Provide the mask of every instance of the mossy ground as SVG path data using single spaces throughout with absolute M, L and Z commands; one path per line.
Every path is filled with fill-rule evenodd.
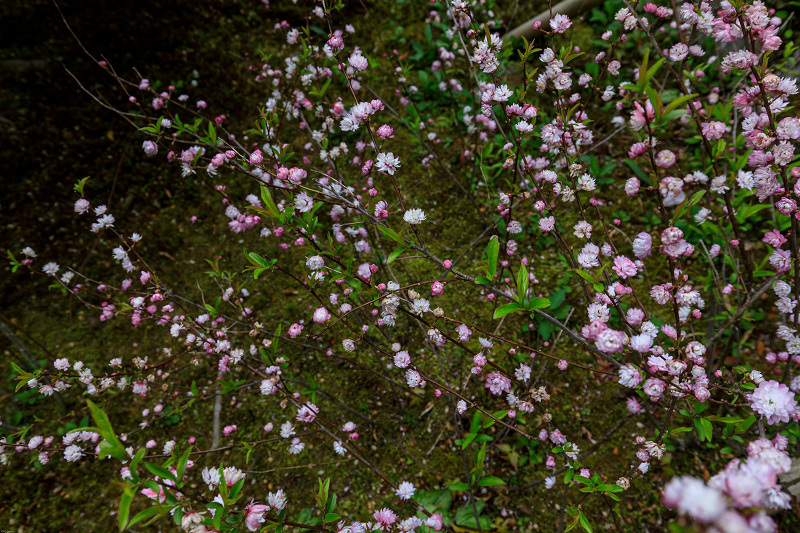
M 232 235 L 221 222 L 219 204 L 197 179 L 180 179 L 174 171 L 140 158 L 138 134 L 112 113 L 98 107 L 60 70 L 62 61 L 86 85 L 118 101 L 113 85 L 81 54 L 50 4 L 44 1 L 5 4 L 0 21 L 19 41 L 16 47 L 0 50 L 0 60 L 45 60 L 46 64 L 24 64 L 22 73 L 6 75 L 0 97 L 0 114 L 12 124 L 0 133 L 7 173 L 2 183 L 3 248 L 34 247 L 42 257 L 53 257 L 98 277 L 114 268 L 107 239 L 86 232 L 86 223 L 71 214 L 71 183 L 90 174 L 89 193 L 107 201 L 121 226 L 146 235 L 142 253 L 174 291 L 200 301 L 204 294 L 214 294 L 214 282 L 204 274 L 204 260 L 219 256 L 222 269 L 241 270 L 241 248 L 262 249 L 267 245 L 255 235 Z M 64 11 L 88 49 L 104 55 L 123 75 L 136 66 L 149 78 L 189 84 L 198 70 L 198 92 L 240 126 L 251 118 L 261 89 L 248 83 L 244 56 L 273 46 L 260 2 L 144 3 L 126 6 L 104 1 Z M 434 402 L 430 388 L 416 396 L 370 372 L 360 372 L 356 381 L 345 363 L 322 352 L 283 343 L 297 379 L 317 385 L 318 404 L 338 418 L 359 423 L 360 448 L 378 468 L 397 480 L 413 479 L 421 489 L 439 489 L 465 477 L 452 414 L 446 402 Z M 146 324 L 132 337 L 130 325 L 119 319 L 103 324 L 75 299 L 51 292 L 26 274 L 8 276 L 3 282 L 3 317 L 41 365 L 48 366 L 56 355 L 100 366 L 113 357 L 153 356 L 166 345 L 163 329 Z M 115 510 L 119 494 L 117 464 L 90 461 L 42 466 L 14 459 L 0 486 L 0 527 L 17 531 L 110 531 L 116 528 Z M 630 420 L 605 440 L 605 435 L 625 417 L 624 394 L 604 377 L 570 369 L 563 372 L 539 359 L 533 369 L 552 396 L 550 411 L 562 432 L 585 442 L 603 441 L 583 463 L 593 471 L 621 474 L 628 470 L 633 433 L 647 434 L 659 421 L 645 414 Z M 332 477 L 342 516 L 365 517 L 369 508 L 396 500 L 368 469 L 354 461 L 310 467 L 302 466 L 331 459 L 311 437 L 308 452 L 294 458 L 274 442 L 256 447 L 247 463 L 249 491 L 257 498 L 278 487 L 290 488 L 292 513 L 312 507 L 316 478 Z M 540 464 L 550 451 L 495 426 L 486 431 L 493 439 L 487 446 L 502 451 L 484 465 L 487 472 L 507 479 L 510 487 L 485 489 L 476 496 L 489 502 L 485 511 L 498 531 L 554 531 L 565 503 L 561 489 L 546 490 L 541 483 L 525 488 L 544 473 Z M 408 201 L 429 213 L 423 236 L 429 246 L 448 258 L 464 254 L 458 268 L 475 273 L 484 244 L 467 247 L 491 222 L 491 208 L 485 201 L 476 209 L 449 178 L 433 165 L 399 177 Z M 622 498 L 620 519 L 611 502 L 589 497 L 584 505 L 597 527 L 626 531 L 663 531 L 674 517 L 659 505 L 659 486 L 676 471 L 698 475 L 716 470 L 726 459 L 689 436 L 647 478 L 635 481 Z M 23 391 L 15 394 L 8 362 L 29 363 L 16 347 L 6 344 L 0 393 L 3 400 L 2 421 L 12 426 L 34 423 L 36 416 L 60 419 L 38 430 L 47 435 L 89 422 L 83 398 L 67 394 L 64 404 Z M 369 17 L 382 23 L 362 26 L 373 32 L 376 51 L 391 45 L 402 50 L 424 33 L 424 6 L 417 2 L 363 4 L 350 1 L 355 25 Z M 209 448 L 215 374 L 205 366 L 183 370 L 206 396 L 179 416 L 165 416 L 147 431 L 160 442 L 174 436 L 195 436 L 200 447 Z M 263 438 L 263 424 L 285 418 L 258 393 L 258 382 L 241 373 L 242 389 L 224 397 L 223 413 L 237 420 L 239 441 Z M 305 311 L 306 302 L 275 273 L 250 284 L 260 289 L 249 305 L 269 309 L 268 330 Z M 566 283 L 562 260 L 553 245 L 527 233 L 541 293 L 567 288 L 567 305 L 581 298 L 574 284 Z M 464 317 L 480 317 L 488 329 L 494 303 L 481 300 L 478 287 L 450 283 L 441 305 Z M 440 275 L 427 261 L 403 258 L 392 265 L 399 276 L 410 270 L 421 280 Z M 457 167 L 457 178 L 482 197 L 490 189 L 474 165 Z M 109 398 L 104 405 L 113 420 L 139 419 L 140 405 Z M 465 379 L 469 363 L 457 350 L 440 353 L 450 379 Z M 198 468 L 221 462 L 244 467 L 244 453 L 225 452 L 198 459 Z M 542 350 L 555 340 L 535 328 L 518 335 Z M 562 338 L 555 349 L 582 363 L 595 364 Z M 359 362 L 400 381 L 369 353 L 360 353 Z M 534 5 L 508 6 L 518 19 L 538 11 Z M 619 217 L 645 217 L 653 208 L 643 203 Z M 424 331 L 409 329 L 403 344 L 421 344 Z M 302 20 L 300 10 L 287 4 L 284 18 L 295 24 Z M 409 135 L 398 128 L 396 147 L 412 146 Z M 625 169 L 612 168 L 607 180 L 626 179 Z M 616 146 L 610 143 L 603 164 L 614 161 Z M 390 20 L 405 22 L 404 33 L 388 27 Z M 289 264 L 300 256 L 292 251 L 280 257 Z M 530 419 L 525 430 L 535 434 L 539 424 Z M 404 160 L 416 157 L 411 150 L 396 152 Z M 474 458 L 475 446 L 464 451 L 468 464 Z M 573 488 L 568 497 L 573 505 L 581 496 Z M 133 511 L 144 509 L 144 498 L 135 501 Z M 231 192 L 246 190 L 227 179 Z M 457 492 L 453 510 L 465 505 Z M 783 516 L 787 529 L 797 522 Z M 273 12 L 285 8 L 273 1 Z

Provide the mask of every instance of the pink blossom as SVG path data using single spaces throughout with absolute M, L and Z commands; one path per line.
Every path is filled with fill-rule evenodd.
M 374 512 L 373 518 L 384 527 L 388 528 L 397 520 L 397 516 L 394 512 L 387 508 L 383 508 Z
M 485 387 L 490 389 L 491 393 L 495 395 L 499 395 L 510 390 L 511 380 L 498 373 L 491 373 L 486 376 Z
M 792 267 L 790 250 L 775 249 L 769 257 L 769 261 L 770 263 L 777 273 L 782 274 L 788 272 Z
M 638 272 L 636 267 L 634 263 L 628 258 L 624 256 L 617 256 L 614 260 L 614 264 L 613 269 L 615 273 L 619 276 L 624 279 L 635 276 Z
M 766 417 L 767 424 L 771 425 L 781 422 L 789 422 L 792 414 L 796 411 L 798 406 L 793 393 L 786 385 L 773 380 L 767 381 L 766 380 L 761 382 L 757 388 L 753 393 L 748 395 L 751 406 L 755 412 Z
M 288 333 L 291 338 L 295 338 L 299 335 L 301 334 L 303 327 L 302 325 L 295 323 L 294 323 L 288 328 Z
M 572 24 L 568 16 L 564 14 L 558 14 L 553 18 L 549 22 L 551 28 L 554 33 L 564 33 Z
M 762 241 L 767 244 L 775 248 L 779 248 L 788 241 L 783 236 L 778 229 L 773 229 L 772 231 L 766 232 Z
M 316 309 L 313 315 L 313 321 L 316 323 L 323 323 L 327 321 L 331 318 L 331 315 L 327 308 L 321 307 Z

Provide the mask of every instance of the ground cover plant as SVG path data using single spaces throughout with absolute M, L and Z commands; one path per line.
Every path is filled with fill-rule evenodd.
M 85 57 L 117 88 L 112 94 L 72 78 L 88 102 L 126 124 L 136 145 L 133 168 L 148 173 L 141 183 L 117 170 L 109 187 L 96 177 L 71 177 L 70 211 L 89 251 L 81 261 L 42 242 L 19 242 L 7 250 L 8 271 L 32 291 L 47 286 L 49 307 L 70 310 L 66 318 L 26 303 L 14 309 L 15 321 L 2 327 L 18 353 L 4 362 L 3 468 L 24 494 L 4 499 L 4 513 L 23 530 L 76 527 L 100 530 L 273 531 L 723 531 L 792 531 L 797 504 L 780 483 L 798 449 L 800 251 L 797 244 L 800 165 L 793 151 L 800 134 L 790 12 L 757 2 L 664 3 L 615 1 L 569 16 L 544 4 L 545 22 L 532 22 L 527 39 L 503 38 L 527 6 L 461 0 L 370 5 L 301 0 L 296 3 L 256 3 L 237 23 L 259 29 L 220 62 L 214 76 L 228 76 L 230 93 L 204 94 L 201 75 L 155 78 L 144 67 L 122 71 L 102 50 L 80 44 Z M 72 500 L 87 511 L 70 519 L 40 517 L 44 488 L 66 479 L 93 486 Z M 37 345 L 32 355 L 20 335 Z

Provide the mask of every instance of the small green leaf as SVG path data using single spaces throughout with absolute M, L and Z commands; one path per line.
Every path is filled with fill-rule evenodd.
M 121 460 L 127 459 L 127 455 L 122 444 L 117 437 L 105 412 L 90 400 L 87 400 L 87 404 L 100 434 L 103 437 L 104 441 L 100 443 L 100 452 L 99 457 L 102 458 L 109 455 Z
M 158 513 L 158 508 L 154 506 L 144 510 L 137 514 L 127 525 L 128 529 L 129 528 L 140 522 L 152 517 Z
M 587 533 L 592 533 L 592 529 L 586 517 L 582 512 L 579 516 L 579 520 L 581 525 Z
M 337 514 L 333 513 L 327 513 L 323 519 L 323 522 L 326 523 L 334 522 L 340 520 L 341 516 Z
M 712 441 L 712 437 L 713 429 L 711 421 L 706 418 L 702 418 L 700 421 L 704 429 L 706 439 L 710 442 Z
M 473 433 L 469 433 L 465 438 L 462 444 L 462 449 L 465 449 L 468 445 L 474 441 L 477 436 L 477 434 Z
M 516 302 L 512 302 L 501 306 L 496 309 L 493 316 L 493 319 L 498 319 L 503 317 L 511 313 L 518 311 L 523 311 L 526 309 Z M 549 300 L 548 303 L 549 306 Z
M 404 246 L 400 246 L 392 252 L 389 256 L 387 260 L 387 264 L 390 264 L 406 251 L 406 249 Z
M 398 243 L 403 244 L 403 241 L 399 235 L 395 231 L 390 228 L 379 225 L 377 227 L 384 235 Z
M 147 462 L 144 462 L 144 466 L 153 474 L 163 479 L 168 479 L 174 481 L 178 481 L 174 474 L 167 469 L 162 466 Z
M 268 188 L 262 185 L 261 188 L 261 196 L 264 203 L 266 207 L 266 211 L 271 218 L 278 218 L 279 214 L 278 208 L 272 198 Z
M 182 479 L 186 468 L 191 451 L 191 447 L 189 447 L 180 458 L 178 462 L 177 471 L 177 478 Z
M 507 484 L 503 480 L 497 477 L 485 477 L 478 481 L 477 486 L 487 487 L 496 486 Z
M 549 299 L 540 297 L 531 297 L 526 300 L 525 305 L 525 310 L 531 311 L 539 309 L 545 309 L 551 307 L 551 302 Z
M 666 119 L 666 116 L 670 114 L 673 110 L 677 110 L 679 106 L 683 105 L 690 100 L 698 96 L 698 94 L 694 94 L 686 95 L 679 97 L 674 100 L 668 105 L 664 111 L 664 119 Z
M 447 488 L 452 491 L 465 491 L 469 489 L 469 485 L 466 483 L 460 482 L 451 485 Z
M 471 421 L 470 428 L 470 433 L 478 433 L 481 427 L 481 423 L 482 413 L 478 411 L 476 411 L 473 416 Z
M 134 478 L 134 479 L 138 479 L 137 469 L 139 464 L 147 451 L 146 448 L 143 447 L 138 450 L 133 459 L 130 466 L 130 471 Z
M 650 80 L 655 74 L 660 67 L 666 59 L 662 57 L 651 67 L 647 70 L 646 74 L 642 77 L 641 72 L 644 72 L 640 70 L 640 79 L 639 84 L 643 91 L 646 88 Z
M 695 419 L 694 422 L 695 427 L 697 431 L 701 442 L 706 439 L 705 438 L 705 431 L 704 427 L 700 421 L 700 419 Z
M 118 520 L 119 526 L 119 531 L 124 531 L 128 523 L 128 519 L 129 517 L 131 504 L 133 500 L 133 493 L 127 485 L 121 497 Z
M 486 253 L 488 264 L 488 277 L 491 281 L 495 276 L 497 268 L 497 261 L 499 253 L 499 239 L 495 236 L 490 239 L 486 249 Z
M 528 291 L 529 283 L 529 278 L 527 270 L 525 265 L 521 264 L 517 274 L 517 278 L 516 280 L 518 295 L 517 301 L 520 303 L 523 303 L 526 297 Z

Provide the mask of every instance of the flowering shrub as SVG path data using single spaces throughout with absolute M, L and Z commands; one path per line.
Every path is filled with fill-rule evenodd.
M 170 523 L 187 531 L 408 531 L 593 528 L 640 504 L 626 493 L 638 485 L 663 484 L 662 503 L 708 531 L 778 531 L 774 516 L 791 504 L 777 477 L 789 471 L 798 442 L 800 338 L 798 334 L 798 166 L 794 154 L 800 123 L 790 110 L 798 86 L 780 70 L 793 49 L 779 36 L 783 20 L 761 2 L 681 4 L 611 2 L 591 14 L 604 30 L 556 13 L 531 42 L 504 42 L 493 5 L 449 0 L 426 5 L 425 40 L 413 42 L 411 55 L 391 49 L 405 42 L 402 29 L 384 44 L 366 41 L 341 4 L 310 2 L 305 24 L 275 19 L 273 52 L 249 66 L 263 102 L 247 112 L 253 128 L 229 129 L 222 104 L 195 99 L 176 86 L 120 77 L 105 60 L 97 62 L 124 87 L 130 107 L 118 110 L 142 131 L 141 158 L 160 158 L 176 181 L 214 194 L 213 206 L 198 216 L 219 221 L 205 238 L 213 255 L 196 268 L 205 285 L 173 282 L 144 249 L 148 232 L 130 219 L 123 225 L 83 179 L 76 184 L 74 210 L 117 264 L 98 279 L 27 248 L 7 252 L 13 270 L 48 278 L 53 287 L 83 303 L 104 324 L 125 323 L 133 346 L 140 334 L 163 336 L 164 348 L 143 358 L 121 349 L 97 365 L 61 356 L 31 372 L 12 364 L 18 384 L 46 397 L 62 397 L 88 410 L 95 425 L 53 436 L 58 420 L 33 421 L 5 438 L 1 461 L 10 466 L 28 456 L 44 469 L 109 457 L 118 462 L 121 496 L 117 514 L 120 529 Z M 319 384 L 333 378 L 356 389 L 369 382 L 378 413 L 395 418 L 394 434 L 412 464 L 449 433 L 437 488 L 421 475 L 383 471 L 372 459 L 375 423 L 358 403 L 345 404 Z M 253 456 L 268 457 L 284 468 L 337 464 L 333 479 L 315 479 L 314 506 L 299 505 L 291 483 L 265 491 L 251 485 L 264 473 L 251 469 Z M 557 495 L 559 516 L 541 527 L 515 500 L 515 492 L 537 485 Z M 664 484 L 665 458 L 679 457 L 689 447 L 724 464 L 705 480 L 674 468 Z M 423 446 L 406 440 L 410 405 L 436 411 L 441 434 Z M 161 441 L 165 419 L 189 417 L 213 399 L 213 418 L 198 437 L 178 432 Z M 378 481 L 368 504 L 343 512 L 343 490 L 355 470 Z M 597 419 L 616 417 L 604 436 L 570 420 L 582 395 Z M 593 454 L 622 428 L 629 430 L 618 460 L 590 465 Z M 483 224 L 475 233 L 458 230 L 462 213 L 475 210 Z M 222 407 L 223 397 L 240 398 L 260 415 Z M 218 253 L 233 235 L 244 250 L 231 257 Z M 454 191 L 445 202 L 431 192 L 443 183 Z

